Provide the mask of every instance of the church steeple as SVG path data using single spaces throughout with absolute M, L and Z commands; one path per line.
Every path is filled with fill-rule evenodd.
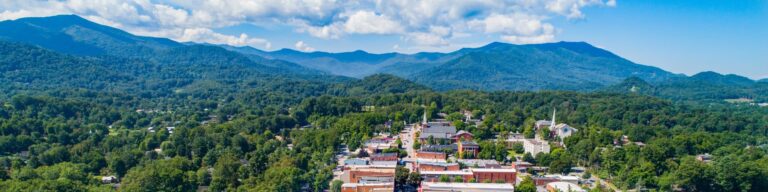
M 554 128 L 556 125 L 556 107 L 553 111 L 551 123 L 550 128 L 550 130 L 554 130 Z

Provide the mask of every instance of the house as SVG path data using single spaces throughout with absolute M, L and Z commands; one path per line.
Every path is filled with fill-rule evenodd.
M 454 191 L 477 192 L 514 192 L 514 185 L 507 183 L 461 183 L 429 182 L 423 182 L 420 191 L 423 192 L 443 192 Z
M 117 183 L 118 181 L 118 180 L 116 176 L 104 176 L 101 178 L 101 182 L 104 184 L 106 184 Z
M 457 132 L 456 133 L 453 137 L 453 140 L 456 142 L 467 141 L 471 141 L 473 138 L 473 134 L 470 133 L 463 130 L 461 130 Z
M 587 192 L 576 184 L 565 182 L 551 182 L 553 183 L 548 183 L 546 186 L 546 190 L 549 192 Z
M 498 161 L 494 160 L 486 159 L 458 159 L 457 161 L 462 164 L 463 164 L 468 167 L 481 168 L 501 168 L 501 166 Z
M 375 154 L 370 156 L 370 160 L 373 161 L 397 161 L 398 159 L 398 154 L 396 153 L 381 153 L 379 154 Z
M 345 183 L 340 187 L 342 187 L 341 192 L 389 192 L 394 191 L 394 182 L 391 182 L 387 183 Z
M 512 183 L 512 184 L 516 183 L 517 177 L 517 171 L 514 169 L 505 169 L 483 168 L 474 168 L 470 169 L 476 181 L 481 182 L 496 182 Z
M 175 129 L 175 127 L 166 127 L 166 129 L 171 135 Z
M 696 159 L 699 161 L 707 163 L 712 161 L 712 155 L 708 154 L 710 153 L 704 153 L 706 154 L 701 154 L 696 156 Z
M 416 158 L 421 159 L 428 159 L 441 160 L 445 160 L 447 157 L 446 153 L 442 152 L 421 151 L 416 151 Z
M 527 139 L 523 141 L 523 146 L 526 153 L 530 153 L 531 155 L 535 156 L 539 153 L 549 153 L 550 151 L 550 146 L 548 142 L 542 140 L 532 139 Z
M 344 165 L 368 165 L 368 160 L 360 158 L 350 158 L 352 159 L 348 159 L 344 160 Z
M 458 142 L 458 152 L 464 156 L 470 155 L 472 158 L 477 157 L 479 150 L 479 146 L 477 143 L 470 141 L 461 141 L 463 142 Z

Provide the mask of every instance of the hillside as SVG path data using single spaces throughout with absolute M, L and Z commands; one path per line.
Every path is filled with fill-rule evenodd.
M 560 42 L 555 43 L 532 45 L 516 45 L 500 43 L 493 43 L 483 47 L 470 50 L 462 50 L 468 53 L 445 64 L 411 75 L 410 78 L 419 83 L 428 85 L 438 90 L 463 89 L 494 90 L 592 90 L 617 83 L 630 76 L 635 76 L 648 81 L 660 81 L 676 76 L 669 72 L 653 67 L 636 64 L 603 50 L 582 42 Z
M 283 49 L 275 51 L 265 51 L 249 47 L 237 47 L 222 45 L 221 46 L 227 49 L 249 55 L 254 55 L 271 59 L 283 60 L 299 64 L 304 67 L 326 72 L 337 75 L 360 78 L 379 73 L 384 73 L 396 75 L 402 77 L 406 77 L 411 74 L 428 68 L 437 66 L 444 62 L 457 57 L 459 54 L 431 53 L 420 53 L 412 54 L 390 53 L 378 54 L 370 53 L 360 50 L 349 52 L 334 53 L 324 52 L 305 52 L 289 49 Z
M 125 56 L 140 56 L 152 53 L 159 50 L 165 50 L 182 46 L 181 44 L 168 39 L 136 36 L 118 29 L 94 23 L 75 15 L 62 15 L 58 16 L 33 18 L 24 18 L 0 22 L 0 40 L 21 42 L 40 46 L 49 49 L 65 53 L 80 55 L 101 55 L 105 54 Z
M 660 97 L 678 101 L 703 102 L 722 102 L 726 100 L 744 98 L 753 100 L 757 102 L 764 102 L 768 101 L 768 84 L 759 82 L 740 76 L 731 74 L 725 75 L 714 72 L 702 72 L 689 77 L 677 77 L 654 83 L 649 83 L 638 78 L 629 78 L 618 84 L 603 88 L 601 91 L 621 93 L 635 93 Z

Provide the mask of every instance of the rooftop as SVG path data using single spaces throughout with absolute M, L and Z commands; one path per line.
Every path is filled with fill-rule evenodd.
M 515 169 L 508 169 L 500 168 L 502 169 L 486 168 L 473 168 L 469 170 L 473 172 L 487 172 L 502 173 L 506 173 L 517 172 L 517 170 Z
M 469 171 L 423 171 L 419 173 L 422 175 L 472 175 L 473 173 Z
M 513 190 L 514 188 L 513 184 L 507 183 L 502 184 L 496 183 L 455 183 L 433 182 L 422 182 L 422 188 L 427 189 L 444 189 L 459 190 L 464 189 L 487 190 Z

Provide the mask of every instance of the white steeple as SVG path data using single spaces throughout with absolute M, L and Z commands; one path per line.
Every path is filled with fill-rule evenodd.
M 556 107 L 553 111 L 551 123 L 550 128 L 550 130 L 554 130 L 554 129 L 556 125 Z
M 423 123 L 425 126 L 428 122 L 427 117 L 427 110 L 425 110 L 423 116 L 422 124 Z

